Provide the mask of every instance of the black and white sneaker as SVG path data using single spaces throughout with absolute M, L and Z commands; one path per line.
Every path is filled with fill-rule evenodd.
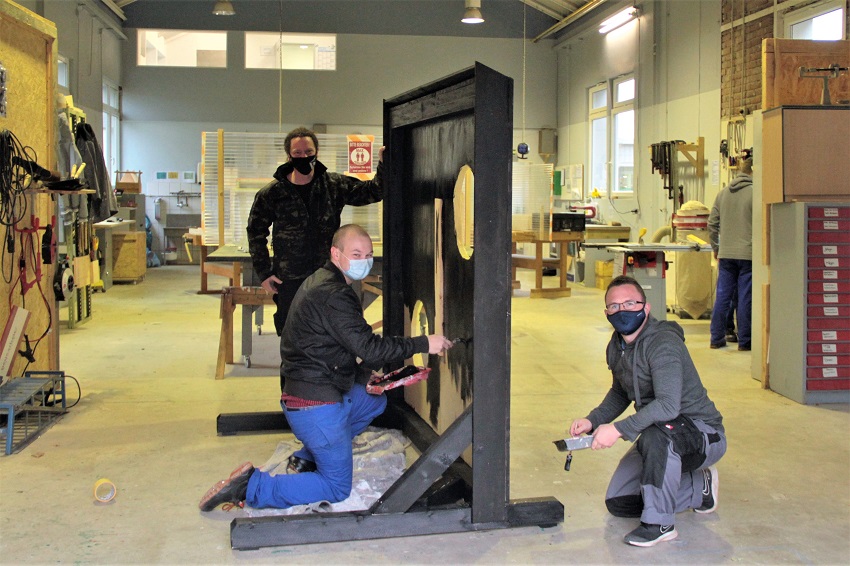
M 703 514 L 711 513 L 715 511 L 718 505 L 719 475 L 716 466 L 711 466 L 703 470 L 704 480 L 704 485 L 702 493 L 703 498 L 703 502 L 701 506 L 694 509 L 695 512 Z
M 623 541 L 628 544 L 641 547 L 651 547 L 661 542 L 675 539 L 678 535 L 674 525 L 665 525 L 649 524 L 641 522 L 640 526 L 625 536 Z

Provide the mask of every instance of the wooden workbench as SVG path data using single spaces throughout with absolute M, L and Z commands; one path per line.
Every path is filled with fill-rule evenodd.
M 512 231 L 512 279 L 516 280 L 516 268 L 531 269 L 535 270 L 535 287 L 530 290 L 530 298 L 549 298 L 568 297 L 572 294 L 567 284 L 567 274 L 569 258 L 568 245 L 572 242 L 581 243 L 584 239 L 584 232 L 553 232 L 551 237 L 540 237 L 535 231 Z M 556 267 L 559 275 L 559 287 L 543 288 L 543 267 Z M 516 255 L 516 248 L 518 243 L 535 243 L 535 256 Z M 543 250 L 544 244 L 554 244 L 558 244 L 558 259 L 543 258 Z

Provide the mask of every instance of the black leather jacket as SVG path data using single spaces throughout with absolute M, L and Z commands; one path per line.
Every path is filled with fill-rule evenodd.
M 395 361 L 402 362 L 416 353 L 428 352 L 429 344 L 427 336 L 409 337 L 385 337 L 375 334 L 363 316 L 362 308 L 356 293 L 346 281 L 341 271 L 332 262 L 328 262 L 303 282 L 294 299 L 281 338 L 281 388 L 287 394 L 305 399 L 335 402 L 340 402 L 343 394 L 349 391 L 355 382 L 365 383 L 371 373 L 370 369 L 376 369 Z M 362 367 L 357 362 L 358 356 L 362 361 Z

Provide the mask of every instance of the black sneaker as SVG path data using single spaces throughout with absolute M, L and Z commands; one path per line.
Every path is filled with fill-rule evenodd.
M 736 333 L 732 332 L 731 333 L 727 333 L 726 338 L 725 336 L 726 341 L 732 343 L 736 343 L 738 342 L 738 338 Z
M 663 525 L 649 524 L 641 522 L 640 526 L 625 536 L 623 541 L 628 544 L 641 547 L 651 547 L 660 542 L 676 539 L 678 535 L 674 525 Z
M 738 349 L 740 351 L 751 351 L 751 346 L 750 344 L 742 345 L 744 344 L 739 344 Z
M 701 506 L 694 509 L 695 512 L 705 514 L 714 512 L 718 504 L 719 476 L 716 466 L 711 466 L 703 470 L 704 480 L 704 485 L 702 493 L 703 497 L 703 502 Z
M 207 492 L 202 498 L 199 504 L 200 510 L 205 512 L 213 510 L 218 506 L 224 503 L 231 503 L 238 504 L 244 501 L 246 496 L 248 482 L 254 471 L 253 465 L 249 462 L 245 462 L 232 472 L 228 479 L 222 480 L 218 482 L 212 487 Z
M 314 462 L 292 455 L 289 457 L 286 474 L 295 474 L 307 472 L 314 472 L 318 469 Z
M 727 345 L 725 339 L 724 341 L 717 343 L 710 343 L 710 348 L 713 349 L 717 349 L 725 347 Z

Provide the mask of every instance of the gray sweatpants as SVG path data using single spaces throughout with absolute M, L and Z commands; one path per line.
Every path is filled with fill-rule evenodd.
M 606 495 L 606 506 L 613 515 L 621 517 L 640 517 L 641 521 L 650 524 L 673 525 L 675 513 L 702 506 L 703 476 L 702 470 L 716 463 L 726 452 L 727 444 L 725 435 L 702 421 L 694 420 L 695 424 L 703 438 L 702 446 L 693 450 L 683 447 L 681 443 L 676 442 L 659 427 L 652 426 L 645 430 L 622 458 L 610 482 Z

